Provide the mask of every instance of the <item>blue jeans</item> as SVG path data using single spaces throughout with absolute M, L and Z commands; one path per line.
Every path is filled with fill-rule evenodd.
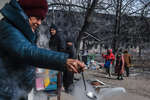
M 111 77 L 112 69 L 112 65 L 111 63 L 109 68 L 106 68 L 106 74 L 110 75 L 108 76 Z

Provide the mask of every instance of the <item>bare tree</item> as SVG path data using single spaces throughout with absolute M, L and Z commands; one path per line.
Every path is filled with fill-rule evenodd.
M 91 0 L 89 0 L 88 3 L 88 9 L 87 9 L 85 18 L 84 23 L 82 27 L 80 33 L 79 31 L 79 35 L 77 39 L 78 44 L 77 42 L 77 48 L 78 52 L 76 53 L 79 53 L 79 48 L 81 40 L 82 36 L 83 38 L 84 33 L 87 29 L 91 22 L 91 17 L 92 13 L 94 10 L 97 4 L 98 0 L 93 0 L 91 4 Z
M 127 46 L 136 45 L 142 42 L 143 43 L 145 42 L 146 34 L 147 36 L 147 31 L 149 31 L 149 21 L 148 17 L 150 16 L 149 13 L 149 2 L 146 0 L 52 0 L 49 5 L 51 7 L 55 7 L 55 9 L 67 11 L 70 16 L 69 19 L 72 19 L 72 23 L 76 23 L 78 21 L 76 16 L 77 12 L 83 15 L 83 22 L 79 24 L 80 28 L 78 32 L 79 34 L 77 40 L 78 42 L 77 45 L 78 50 L 82 37 L 92 37 L 94 41 L 96 41 L 100 44 L 109 45 L 114 48 L 115 52 L 120 46 L 120 44 L 127 45 Z M 98 19 L 96 18 L 101 17 L 101 19 L 97 20 L 92 20 L 94 19 Z M 94 31 L 90 31 L 93 27 Z M 145 26 L 147 28 L 141 28 Z M 84 38 L 84 40 L 86 39 L 90 39 L 88 38 Z M 89 34 L 84 34 L 84 33 L 88 33 Z M 89 30 L 89 26 L 91 27 Z

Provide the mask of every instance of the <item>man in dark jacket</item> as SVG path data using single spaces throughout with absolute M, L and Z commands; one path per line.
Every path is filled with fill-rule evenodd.
M 64 70 L 63 77 L 63 84 L 66 92 L 69 92 L 69 88 L 71 85 L 72 83 L 73 85 L 74 73 L 71 72 L 66 70 L 65 72 Z M 65 52 L 69 54 L 69 58 L 71 58 L 75 59 L 76 58 L 76 54 L 75 49 L 73 38 L 69 37 L 66 39 L 66 48 Z
M 52 50 L 61 52 L 65 52 L 66 47 L 66 43 L 65 34 L 62 33 L 64 32 L 59 32 L 55 24 L 52 24 L 49 30 L 50 36 L 49 44 L 49 48 Z M 62 75 L 61 73 L 59 77 L 61 80 L 62 82 Z M 62 85 L 61 84 L 59 88 L 61 88 Z
M 65 35 L 61 32 L 59 32 L 56 26 L 57 25 L 52 24 L 50 28 L 50 35 L 49 48 L 52 50 L 63 52 L 65 52 L 66 46 L 66 42 Z
M 52 50 L 63 52 L 67 53 L 69 54 L 69 58 L 74 58 L 75 60 L 75 50 L 73 40 L 71 37 L 67 36 L 62 32 L 59 32 L 56 26 L 57 25 L 52 24 L 50 28 L 50 35 L 51 35 L 49 43 L 49 48 Z M 69 86 L 73 83 L 73 79 L 74 75 L 73 72 L 67 71 L 67 70 L 63 72 L 63 84 L 66 92 L 68 92 Z M 65 32 L 66 34 L 66 31 Z
M 45 0 L 19 0 L 19 3 L 15 0 L 11 0 L 10 3 L 6 4 L 1 10 L 1 15 L 2 13 L 3 17 L 0 22 L 0 76 L 0 100 L 27 100 L 27 95 L 30 91 L 32 88 L 35 81 L 35 67 L 33 66 L 39 66 L 37 67 L 44 68 L 53 69 L 61 71 L 69 70 L 75 72 L 79 72 L 80 67 L 83 70 L 85 65 L 81 62 L 77 60 L 69 59 L 67 54 L 63 53 L 56 52 L 40 48 L 38 48 L 35 44 L 36 37 L 35 30 L 41 23 L 41 20 L 45 18 L 48 8 L 47 1 Z

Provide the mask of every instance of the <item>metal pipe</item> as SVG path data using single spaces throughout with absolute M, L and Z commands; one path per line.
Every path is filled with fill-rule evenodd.
M 83 80 L 84 85 L 85 89 L 86 92 L 86 84 L 84 76 L 84 73 L 82 71 L 81 73 Z

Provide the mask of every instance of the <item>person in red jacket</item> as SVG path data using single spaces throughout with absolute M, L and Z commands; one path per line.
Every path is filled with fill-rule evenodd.
M 113 53 L 112 54 L 112 49 L 108 49 L 110 50 L 107 50 L 107 54 L 106 55 L 102 54 L 102 56 L 105 60 L 105 64 L 107 61 L 110 61 L 110 66 L 106 68 L 106 76 L 108 73 L 109 77 L 111 77 L 111 70 L 113 62 L 115 59 L 115 57 Z M 107 77 L 108 77 L 108 76 L 107 76 Z

